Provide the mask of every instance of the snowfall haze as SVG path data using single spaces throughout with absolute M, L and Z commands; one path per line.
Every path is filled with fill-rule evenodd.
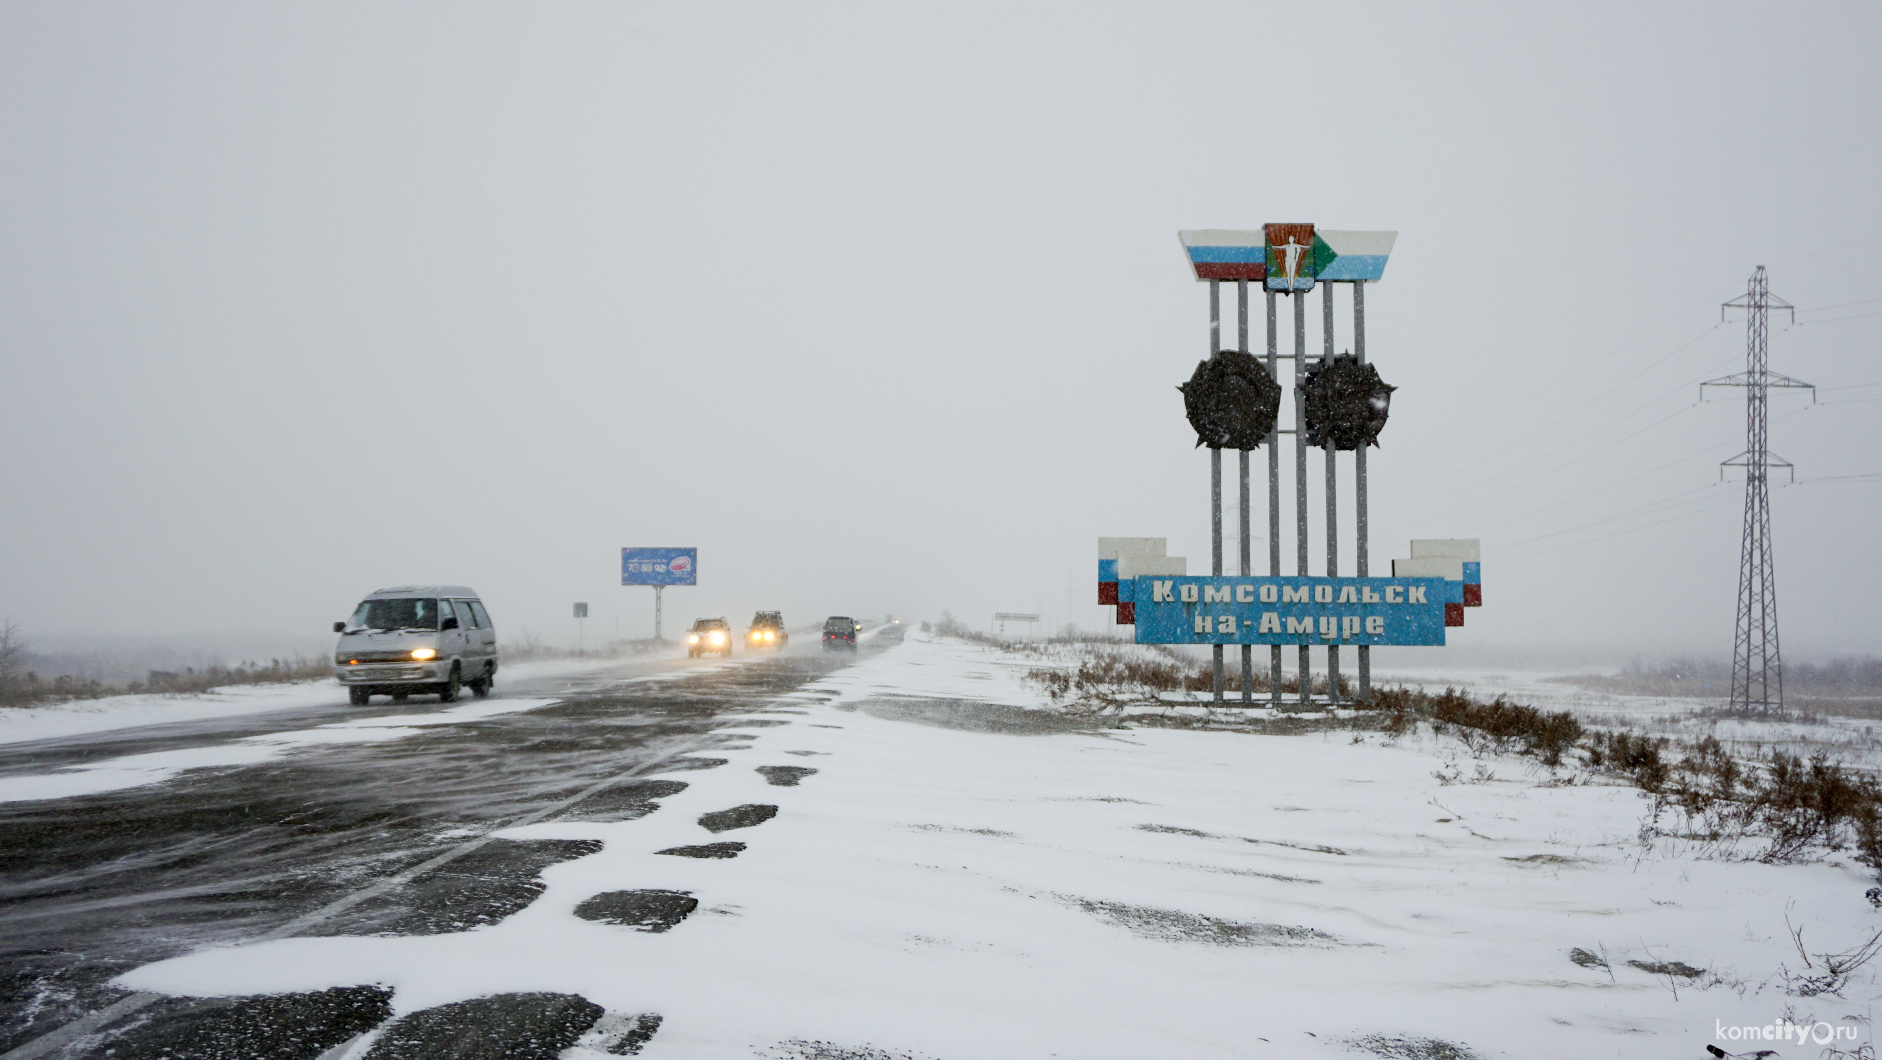
M 590 602 L 589 640 L 652 635 L 651 592 L 617 584 L 620 546 L 698 546 L 700 586 L 666 592 L 667 634 L 695 616 L 958 615 L 971 626 L 1004 609 L 1095 627 L 1094 538 L 1160 535 L 1199 572 L 1208 564 L 1208 469 L 1174 391 L 1207 352 L 1206 288 L 1191 279 L 1175 231 L 1290 221 L 1401 233 L 1384 281 L 1367 288 L 1368 354 L 1398 391 L 1372 470 L 1372 573 L 1418 536 L 1483 539 L 1486 602 L 1455 646 L 1598 645 L 1650 653 L 1730 650 L 1743 488 L 1715 466 L 1743 448 L 1743 391 L 1699 392 L 1698 381 L 1743 369 L 1744 324 L 1719 314 L 1757 264 L 1800 313 L 1773 317 L 1771 367 L 1825 389 L 1772 395 L 1771 449 L 1797 464 L 1799 485 L 1772 488 L 1780 610 L 1789 653 L 1874 652 L 1882 631 L 1877 480 L 1878 443 L 1881 219 L 1874 6 L 1488 5 L 937 5 L 5 5 L 0 20 L 0 612 L 33 636 L 268 637 L 313 648 L 369 589 L 412 582 L 474 585 L 504 631 L 572 643 L 571 601 Z M 1313 572 L 1325 553 L 1315 454 Z

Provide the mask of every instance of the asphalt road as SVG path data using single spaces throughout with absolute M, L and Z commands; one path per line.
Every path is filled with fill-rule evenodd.
M 206 946 L 281 935 L 439 933 L 494 922 L 528 905 L 542 888 L 535 876 L 548 864 L 587 853 L 584 843 L 489 841 L 465 851 L 482 834 L 532 818 L 629 819 L 650 812 L 688 769 L 712 767 L 711 750 L 746 714 L 855 660 L 806 638 L 786 654 L 738 655 L 730 668 L 685 660 L 642 663 L 531 685 L 499 686 L 498 697 L 555 697 L 553 705 L 433 728 L 385 742 L 308 747 L 260 765 L 188 771 L 159 784 L 82 797 L 0 804 L 0 1056 L 305 1056 L 310 1060 L 383 1017 L 386 999 L 372 991 L 291 997 L 265 1011 L 130 995 L 107 981 L 124 970 Z M 374 716 L 420 716 L 449 708 L 430 697 L 350 708 L 336 687 L 336 705 L 12 745 L 0 750 L 0 774 L 34 773 L 152 751 L 211 746 L 240 738 Z M 524 1003 L 524 1012 L 460 1013 L 460 1018 L 548 1026 L 569 1017 L 566 1002 Z M 400 1056 L 474 1056 L 422 1044 Z M 887 631 L 859 652 L 864 657 L 898 637 Z M 656 682 L 634 681 L 652 671 L 680 675 Z M 264 1029 L 271 1020 L 290 1028 L 270 1039 Z M 112 1005 L 137 1009 L 100 1021 Z

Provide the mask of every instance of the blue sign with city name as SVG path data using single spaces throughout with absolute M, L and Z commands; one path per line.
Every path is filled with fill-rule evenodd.
M 622 548 L 622 584 L 660 586 L 679 585 L 696 586 L 696 570 L 697 548 Z
M 1136 643 L 1288 645 L 1402 645 L 1441 646 L 1445 644 L 1445 604 L 1462 601 L 1462 583 L 1423 577 L 1389 578 L 1189 576 L 1150 576 L 1119 581 L 1119 600 L 1134 605 Z

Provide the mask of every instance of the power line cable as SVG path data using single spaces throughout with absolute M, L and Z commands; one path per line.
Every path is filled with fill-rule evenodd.
M 1572 542 L 1546 549 L 1505 557 L 1509 561 L 1539 557 L 1573 548 L 1577 548 L 1633 533 L 1646 529 L 1725 507 L 1740 498 L 1729 496 L 1721 499 L 1715 504 L 1675 515 L 1663 519 L 1618 531 L 1598 537 L 1576 542 Z
M 1882 302 L 1882 297 L 1862 300 L 1797 310 L 1799 314 L 1822 312 L 1828 311 L 1833 309 L 1846 308 L 1859 305 L 1864 305 Z
M 1711 483 L 1662 498 L 1623 512 L 1601 517 L 1582 524 L 1511 542 L 1498 547 L 1512 548 L 1615 522 L 1629 519 L 1688 504 L 1697 499 L 1694 495 L 1702 491 L 1709 491 L 1719 484 Z
M 1678 346 L 1612 388 L 1597 395 L 1581 405 L 1564 413 L 1511 443 L 1511 447 L 1519 445 L 1541 434 L 1592 405 L 1604 399 L 1667 360 L 1702 340 L 1725 325 L 1721 324 L 1714 325 Z M 1497 456 L 1497 451 L 1492 451 L 1475 461 L 1455 467 L 1414 487 L 1413 492 L 1420 491 L 1479 465 Z

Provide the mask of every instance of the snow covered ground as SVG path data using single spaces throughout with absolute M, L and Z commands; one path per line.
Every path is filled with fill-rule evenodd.
M 580 995 L 610 1010 L 599 1029 L 649 1011 L 665 1019 L 641 1055 L 650 1058 L 1342 1057 L 1701 1057 L 1705 1046 L 1816 1057 L 1823 1045 L 1745 1040 L 1737 1028 L 1795 1024 L 1865 1040 L 1877 979 L 1863 968 L 1838 997 L 1789 995 L 1783 974 L 1804 971 L 1788 929 L 1799 928 L 1811 953 L 1853 949 L 1878 928 L 1861 868 L 1833 862 L 1786 867 L 1706 858 L 1696 848 L 1636 838 L 1646 804 L 1639 792 L 1511 758 L 1471 759 L 1450 739 L 1327 732 L 1289 737 L 1148 728 L 1066 731 L 1023 678 L 1029 662 L 983 646 L 911 632 L 904 643 L 770 704 L 747 744 L 713 750 L 727 765 L 669 774 L 687 786 L 639 821 L 544 823 L 498 833 L 511 838 L 598 839 L 601 850 L 544 870 L 545 891 L 529 908 L 487 928 L 435 936 L 290 938 L 197 953 L 136 969 L 119 980 L 130 988 L 216 997 L 384 983 L 399 1014 L 490 994 L 543 991 Z M 654 890 L 688 892 L 698 909 L 663 933 L 581 918 L 576 908 L 602 894 Z M 753 803 L 780 808 L 768 822 L 715 834 L 700 816 Z M 676 857 L 661 850 L 732 840 L 746 845 L 733 858 Z M 598 1029 L 563 1060 L 602 1060 L 605 1035 Z

